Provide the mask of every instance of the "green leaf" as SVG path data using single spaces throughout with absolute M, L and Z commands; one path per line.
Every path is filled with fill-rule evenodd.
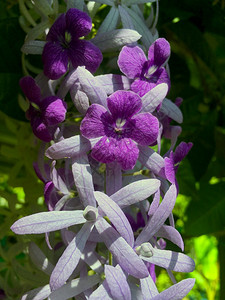
M 225 207 L 225 196 L 224 192 L 225 188 L 225 182 L 221 182 L 213 185 L 207 183 L 201 184 L 198 196 L 196 199 L 191 201 L 187 209 L 186 214 L 188 219 L 185 225 L 185 234 L 192 236 L 199 236 L 204 234 L 208 234 L 217 233 L 225 230 L 225 213 L 224 215 Z
M 20 49 L 23 43 L 24 39 L 24 34 L 20 26 L 17 18 L 9 18 L 5 19 L 0 19 L 0 33 L 1 31 L 0 40 L 1 47 L 0 50 L 1 63 L 0 70 L 0 87 L 1 91 L 0 98 L 0 106 L 2 111 L 13 118 L 21 120 L 25 120 L 24 112 L 21 109 L 18 104 L 18 94 L 20 90 L 19 85 L 19 79 L 23 76 L 22 72 L 21 59 L 21 54 Z

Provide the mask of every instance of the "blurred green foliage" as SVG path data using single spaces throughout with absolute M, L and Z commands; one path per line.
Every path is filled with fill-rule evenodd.
M 193 142 L 194 146 L 178 171 L 178 179 L 180 192 L 174 212 L 175 216 L 176 226 L 181 233 L 185 240 L 185 252 L 195 259 L 196 269 L 192 274 L 176 275 L 177 280 L 190 277 L 196 278 L 196 286 L 185 299 L 225 299 L 225 292 L 224 287 L 219 285 L 219 258 L 224 248 L 222 243 L 225 235 L 225 129 L 225 35 L 225 0 L 197 0 L 169 1 L 161 0 L 158 26 L 159 36 L 167 38 L 171 44 L 172 52 L 169 63 L 170 67 L 172 87 L 168 96 L 172 101 L 178 96 L 184 99 L 181 109 L 184 116 L 184 121 L 179 141 Z M 4 290 L 7 295 L 7 299 L 15 299 L 29 289 L 48 283 L 48 278 L 33 266 L 26 254 L 28 243 L 33 237 L 15 236 L 9 229 L 13 222 L 22 216 L 28 215 L 45 209 L 43 205 L 43 186 L 37 179 L 32 167 L 32 162 L 37 160 L 37 153 L 38 145 L 19 105 L 19 88 L 18 81 L 23 75 L 22 70 L 20 49 L 23 43 L 25 35 L 18 24 L 19 6 L 16 0 L 0 1 L 0 38 L 1 46 L 0 53 L 1 57 L 0 74 L 0 176 L 0 289 Z M 171 285 L 165 273 L 161 272 L 158 278 L 159 290 Z M 220 264 L 220 281 L 224 282 L 225 264 Z M 107 7 L 103 7 L 97 18 L 107 13 Z M 104 61 L 107 66 L 104 71 L 109 67 L 110 54 Z M 36 241 L 39 245 L 44 243 L 43 237 Z

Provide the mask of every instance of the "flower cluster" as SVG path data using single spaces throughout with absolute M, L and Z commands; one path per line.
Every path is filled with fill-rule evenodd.
M 183 299 L 194 285 L 194 279 L 186 279 L 177 283 L 172 272 L 192 272 L 194 268 L 194 261 L 184 253 L 166 250 L 166 240 L 171 241 L 183 251 L 184 245 L 180 233 L 175 229 L 172 211 L 175 204 L 178 192 L 176 173 L 178 166 L 192 148 L 192 143 L 181 142 L 175 149 L 176 142 L 181 130 L 180 126 L 170 124 L 172 120 L 182 124 L 182 114 L 179 108 L 181 101 L 178 97 L 175 103 L 166 98 L 170 86 L 170 79 L 167 68 L 170 51 L 169 42 L 163 38 L 158 38 L 154 23 L 149 31 L 143 19 L 139 20 L 148 30 L 147 37 L 153 37 L 138 43 L 140 36 L 131 5 L 139 1 L 127 1 L 114 7 L 113 1 L 107 0 L 107 4 L 112 5 L 109 15 L 100 27 L 96 37 L 89 41 L 80 38 L 91 32 L 92 22 L 88 14 L 80 9 L 84 9 L 94 16 L 93 3 L 86 7 L 83 1 L 76 1 L 78 8 L 67 6 L 67 12 L 59 15 L 48 31 L 45 41 L 28 40 L 23 48 L 31 52 L 42 43 L 43 72 L 34 79 L 29 75 L 20 80 L 21 89 L 29 101 L 29 108 L 26 114 L 36 137 L 43 141 L 42 145 L 49 160 L 44 159 L 42 150 L 38 161 L 34 166 L 37 176 L 43 181 L 45 202 L 48 210 L 18 219 L 11 228 L 15 234 L 45 234 L 46 241 L 50 249 L 61 248 L 62 255 L 51 263 L 41 250 L 33 242 L 29 247 L 30 257 L 40 257 L 34 260 L 38 267 L 50 276 L 50 281 L 46 285 L 27 292 L 22 299 L 67 299 L 78 296 L 82 299 Z M 102 61 L 102 51 L 120 50 L 117 61 L 118 67 L 122 74 L 109 74 L 93 75 Z M 166 291 L 158 292 L 155 265 L 166 269 L 173 284 Z M 51 245 L 49 236 L 59 229 L 62 241 L 58 244 Z M 170 139 L 171 145 L 166 153 L 161 153 L 161 139 Z M 116 29 L 120 13 L 122 25 L 127 29 Z

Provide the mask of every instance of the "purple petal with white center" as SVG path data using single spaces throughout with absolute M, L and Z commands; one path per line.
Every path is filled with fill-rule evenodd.
M 139 145 L 139 156 L 138 160 L 146 167 L 154 173 L 158 175 L 159 175 L 163 176 L 164 172 L 165 162 L 164 164 L 164 159 L 156 152 L 152 149 L 146 146 L 143 146 Z M 165 178 L 165 175 L 164 176 Z
M 96 144 L 99 139 L 100 138 L 89 140 L 79 135 L 77 135 L 72 137 L 64 139 L 59 142 L 54 144 L 47 149 L 45 155 L 46 153 L 46 156 L 52 159 L 59 159 L 67 157 L 76 157 L 85 153 L 89 151 Z
M 68 54 L 66 50 L 63 51 L 62 46 L 59 44 L 51 42 L 47 42 L 45 46 L 43 51 L 42 58 L 44 66 L 44 74 L 51 79 L 54 80 L 59 78 L 67 71 L 68 67 Z
M 181 142 L 176 148 L 176 149 L 174 153 L 174 164 L 175 164 L 182 161 L 191 149 L 193 145 L 193 143 L 189 142 L 190 143 Z
M 172 211 L 175 204 L 177 193 L 177 191 L 175 185 L 171 185 L 164 197 L 163 200 L 160 205 L 157 209 L 154 214 L 143 229 L 139 236 L 137 238 L 135 242 L 136 245 L 140 245 L 145 242 L 150 240 L 153 235 L 159 230 L 169 216 Z
M 142 107 L 141 112 L 148 112 L 152 113 L 163 101 L 167 94 L 168 90 L 168 85 L 165 83 L 161 83 L 152 89 L 142 97 Z
M 47 298 L 51 293 L 51 290 L 49 284 L 45 285 L 45 286 L 34 289 L 28 292 L 22 296 L 21 300 L 43 300 Z
M 166 83 L 170 89 L 170 79 L 166 70 L 164 69 L 166 68 L 161 68 L 157 70 L 156 70 L 154 74 L 153 74 L 148 78 L 139 78 L 135 80 L 134 81 L 131 85 L 131 90 L 138 94 L 141 98 L 143 96 L 159 84 Z
M 108 123 L 112 123 L 111 117 L 107 110 L 102 106 L 98 104 L 92 104 L 88 109 L 86 114 L 80 125 L 80 130 L 82 135 L 87 138 L 92 138 L 101 137 L 105 135 L 105 127 L 109 126 Z
M 125 138 L 119 141 L 118 140 L 117 149 L 116 160 L 119 164 L 120 163 L 122 169 L 124 170 L 128 170 L 133 169 L 135 165 L 138 158 L 139 152 L 139 150 L 137 146 L 132 140 L 132 139 Z
M 158 136 L 159 128 L 159 124 L 158 119 L 149 113 L 141 113 L 134 116 L 126 123 L 129 128 L 131 132 L 130 138 L 132 139 L 140 145 L 148 145 L 153 144 L 156 140 Z
M 12 231 L 17 234 L 36 234 L 49 232 L 54 231 L 68 227 L 77 224 L 81 224 L 86 222 L 86 220 L 83 216 L 83 210 L 78 210 L 76 211 L 59 211 L 43 212 L 24 217 L 16 221 L 11 227 Z
M 73 272 L 80 260 L 81 255 L 84 248 L 87 240 L 93 228 L 94 224 L 94 222 L 86 222 L 81 229 L 67 247 L 58 261 L 51 275 L 50 280 L 50 286 L 52 290 L 55 290 L 61 287 L 67 280 Z
M 71 8 L 67 11 L 66 16 L 66 22 L 67 28 L 69 32 L 72 36 L 72 38 L 76 38 L 82 37 L 88 35 L 92 28 L 92 21 L 90 17 L 84 12 L 78 9 L 74 8 Z
M 155 236 L 165 238 L 171 241 L 176 245 L 183 251 L 184 251 L 184 243 L 182 238 L 180 234 L 174 227 L 166 225 L 163 225 L 155 234 Z
M 113 300 L 108 284 L 105 279 L 102 284 L 92 293 L 88 299 L 91 300 Z
M 79 195 L 80 200 L 85 208 L 87 206 L 89 205 L 95 207 L 96 207 L 96 201 L 94 195 L 94 188 L 93 183 L 92 174 L 90 166 L 87 155 L 82 156 L 78 158 L 72 162 L 72 169 L 74 181 Z
M 60 37 L 64 37 L 66 29 L 66 25 L 65 14 L 63 13 L 58 17 L 51 27 L 46 38 L 47 41 L 56 42 L 58 42 L 59 38 Z
M 185 254 L 172 251 L 168 250 L 161 250 L 153 248 L 151 250 L 153 254 L 151 257 L 148 257 L 140 255 L 140 257 L 144 260 L 164 268 L 178 272 L 191 272 L 194 270 L 195 266 L 193 259 L 186 255 Z
M 152 300 L 182 300 L 190 291 L 193 287 L 195 283 L 195 279 L 189 278 L 190 279 L 185 279 L 180 282 L 176 284 L 175 284 L 162 292 L 158 295 L 152 298 Z
M 105 244 L 123 270 L 136 278 L 146 278 L 149 274 L 147 268 L 143 262 L 135 252 L 130 246 L 109 223 L 102 218 L 101 218 L 94 224 L 97 230 L 103 239 Z
M 170 45 L 167 40 L 163 38 L 158 38 L 150 47 L 148 53 L 148 59 L 152 65 L 159 67 L 160 67 L 166 63 L 169 58 L 170 54 Z
M 48 299 L 51 300 L 66 300 L 70 298 L 74 297 L 94 286 L 99 283 L 101 279 L 99 275 L 95 274 L 96 275 L 88 276 L 84 277 L 75 279 L 65 284 L 60 288 L 56 290 L 51 293 Z
M 140 280 L 140 284 L 143 297 L 143 300 L 147 300 L 151 299 L 155 296 L 159 294 L 159 293 L 155 284 L 151 276 L 149 275 L 148 277 L 141 279 Z
M 134 238 L 133 231 L 128 220 L 127 219 L 125 215 L 119 206 L 111 199 L 105 194 L 101 192 L 94 192 L 94 195 L 98 204 L 112 223 L 116 229 L 131 247 L 133 246 L 134 242 Z
M 40 104 L 40 107 L 43 112 L 43 117 L 48 125 L 55 125 L 65 120 L 66 110 L 67 112 L 67 106 L 66 102 L 54 96 L 52 96 L 42 100 Z
M 23 92 L 30 102 L 34 102 L 35 104 L 39 105 L 41 97 L 41 91 L 39 87 L 36 83 L 34 79 L 32 77 L 28 76 L 21 78 L 19 83 L 21 88 Z
M 100 75 L 95 77 L 104 89 L 109 96 L 111 94 L 118 90 L 129 90 L 130 88 L 131 81 L 125 76 L 117 74 L 106 74 L 104 75 Z
M 128 78 L 133 79 L 140 77 L 144 64 L 147 60 L 147 59 L 144 52 L 141 48 L 137 46 L 133 47 L 124 46 L 121 51 L 118 57 L 118 65 L 120 69 Z
M 122 120 L 130 118 L 135 114 L 139 112 L 142 106 L 142 102 L 140 97 L 136 94 L 130 91 L 117 91 L 111 95 L 107 98 L 107 104 L 110 111 L 112 115 L 115 119 L 121 118 Z
M 70 193 L 66 184 L 64 181 L 64 180 L 58 171 L 55 167 L 56 163 L 56 161 L 53 161 L 52 163 L 52 167 L 50 175 L 53 183 L 56 189 L 57 188 L 61 193 L 65 194 L 69 194 Z
M 121 188 L 122 188 L 122 174 L 121 167 L 119 163 L 113 162 L 114 163 L 107 164 L 106 167 L 106 194 L 110 196 L 111 195 L 113 194 Z
M 103 59 L 101 51 L 95 45 L 88 41 L 84 40 L 74 40 L 76 41 L 71 41 L 70 46 L 67 50 L 68 50 L 68 56 L 74 68 L 76 68 L 79 66 L 85 66 L 87 70 L 88 70 L 93 73 L 97 70 Z
M 118 191 L 109 197 L 114 201 L 122 208 L 126 207 L 144 200 L 157 191 L 160 186 L 160 181 L 157 179 L 144 179 L 132 183 L 122 188 Z
M 163 113 L 172 119 L 179 123 L 182 123 L 183 121 L 183 116 L 181 111 L 177 105 L 170 100 L 166 98 L 165 98 L 159 111 L 159 112 Z
M 50 131 L 50 127 L 49 129 L 41 117 L 38 115 L 31 119 L 31 126 L 34 134 L 41 140 L 45 142 L 50 142 L 53 138 L 53 136 Z
M 125 276 L 121 269 L 119 269 L 115 267 L 109 265 L 105 265 L 105 274 L 106 278 L 105 280 L 107 281 L 111 294 L 113 297 L 113 299 L 127 300 L 131 300 L 131 294 L 130 289 Z
M 96 103 L 101 105 L 107 108 L 107 100 L 106 102 L 107 96 L 106 92 L 104 89 L 101 85 L 97 78 L 94 77 L 89 71 L 82 67 L 78 67 L 77 70 L 77 75 L 79 79 L 82 89 L 87 95 L 91 103 Z

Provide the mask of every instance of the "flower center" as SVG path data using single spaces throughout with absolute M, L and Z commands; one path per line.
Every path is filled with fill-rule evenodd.
M 148 69 L 145 73 L 144 76 L 146 79 L 149 79 L 152 75 L 153 74 L 157 71 L 158 67 L 154 65 L 149 68 Z
M 116 121 L 114 129 L 114 132 L 119 136 L 121 136 L 123 132 L 123 126 L 125 125 L 126 121 L 127 120 L 123 120 L 120 118 L 119 117 Z
M 69 48 L 69 45 L 72 39 L 72 38 L 71 34 L 67 31 L 66 30 L 64 36 L 61 41 L 62 47 L 66 49 L 67 48 Z

